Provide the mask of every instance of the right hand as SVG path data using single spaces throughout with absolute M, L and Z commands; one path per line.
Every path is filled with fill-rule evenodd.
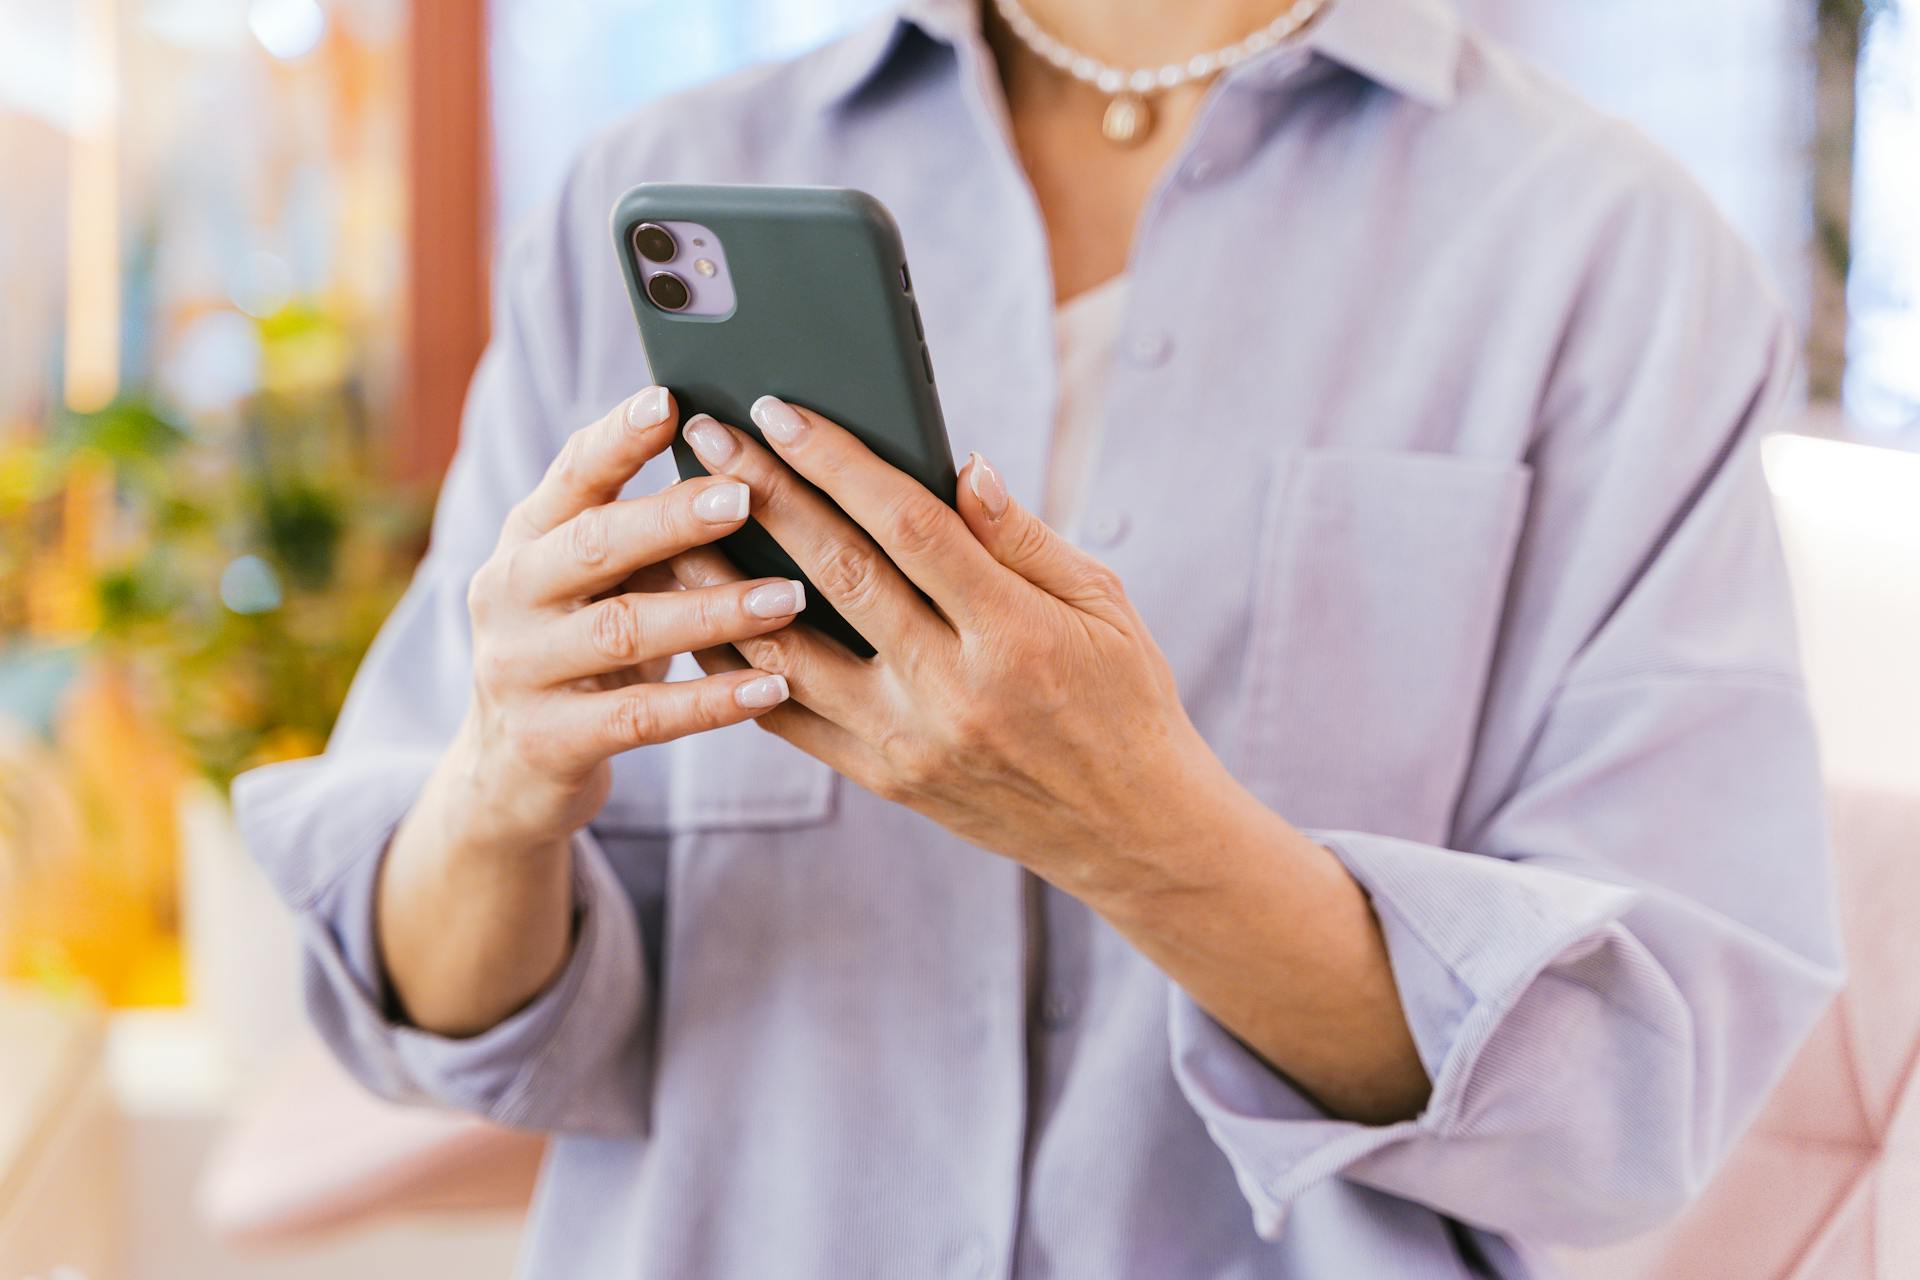
M 733 643 L 785 627 L 805 603 L 800 583 L 772 578 L 682 591 L 664 562 L 739 529 L 747 518 L 748 486 L 721 476 L 691 478 L 650 496 L 619 500 L 620 491 L 644 463 L 668 447 L 679 427 L 677 407 L 665 388 L 650 386 L 570 438 L 537 487 L 510 512 L 494 552 L 476 573 L 469 588 L 475 675 L 474 698 L 454 748 L 455 772 L 466 781 L 468 834 L 488 845 L 526 847 L 566 838 L 597 815 L 611 787 L 610 758 L 620 752 L 753 718 L 788 698 L 784 677 L 750 669 L 663 684 L 672 655 Z

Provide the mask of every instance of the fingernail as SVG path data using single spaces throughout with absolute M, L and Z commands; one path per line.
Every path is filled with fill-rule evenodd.
M 668 391 L 662 386 L 650 386 L 635 396 L 627 403 L 626 422 L 630 430 L 641 430 L 655 426 L 664 421 L 668 414 Z
M 990 519 L 998 521 L 1006 512 L 1009 505 L 1009 497 L 1003 481 L 999 474 L 978 451 L 971 453 L 971 464 L 969 472 L 969 483 L 974 495 Z
M 760 586 L 747 594 L 744 601 L 746 609 L 752 616 L 768 619 L 790 616 L 798 613 L 804 606 L 804 586 L 797 579 Z
M 760 676 L 737 687 L 734 694 L 737 705 L 749 709 L 762 709 L 776 706 L 789 698 L 788 686 L 784 677 L 776 674 Z
M 693 509 L 698 516 L 711 522 L 724 523 L 743 519 L 748 515 L 750 500 L 749 490 L 746 484 L 737 482 L 711 486 L 696 495 L 693 501 Z
M 806 423 L 802 415 L 791 406 L 770 394 L 758 399 L 751 408 L 750 413 L 753 421 L 767 437 L 777 444 L 786 445 L 793 443 L 805 429 Z
M 722 465 L 734 456 L 738 445 L 732 434 L 709 415 L 699 413 L 685 424 L 683 435 L 701 461 L 710 467 Z

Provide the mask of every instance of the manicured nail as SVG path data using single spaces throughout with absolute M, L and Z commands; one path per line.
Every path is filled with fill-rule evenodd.
M 737 450 L 737 443 L 731 432 L 722 426 L 709 415 L 699 413 L 684 425 L 683 435 L 703 463 L 710 467 L 722 465 L 732 458 Z
M 761 676 L 742 684 L 736 688 L 734 697 L 738 705 L 747 709 L 761 709 L 773 707 L 787 700 L 789 693 L 787 682 L 783 676 L 775 674 Z
M 791 445 L 806 428 L 806 422 L 802 415 L 791 406 L 770 394 L 758 399 L 751 408 L 750 413 L 753 421 L 769 439 L 780 445 Z
M 763 620 L 796 615 L 804 606 L 804 585 L 796 579 L 761 586 L 747 593 L 744 603 L 748 613 Z
M 1009 497 L 1003 481 L 998 472 L 977 451 L 971 453 L 971 464 L 969 472 L 969 483 L 974 495 L 990 519 L 996 521 L 1003 517 L 1009 507 Z
M 711 486 L 695 496 L 692 504 L 694 512 L 703 519 L 718 523 L 727 523 L 743 519 L 748 515 L 750 500 L 749 490 L 747 484 L 735 482 Z
M 664 421 L 668 414 L 668 393 L 665 387 L 651 385 L 628 401 L 626 412 L 626 422 L 629 429 L 638 431 L 653 427 Z

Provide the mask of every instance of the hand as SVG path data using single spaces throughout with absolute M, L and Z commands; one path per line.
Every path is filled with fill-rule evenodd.
M 957 513 L 825 418 L 767 397 L 754 406 L 754 418 L 778 454 L 703 415 L 687 423 L 686 438 L 711 471 L 747 482 L 758 519 L 878 652 L 865 662 L 810 628 L 739 642 L 734 648 L 757 668 L 786 674 L 796 699 L 761 722 L 881 796 L 906 804 L 979 845 L 1017 860 L 1066 888 L 1151 879 L 1157 842 L 1192 839 L 1179 811 L 1235 784 L 1214 758 L 1184 713 L 1169 667 L 1113 574 L 1010 500 L 999 476 L 977 455 L 964 470 Z M 738 579 L 723 557 L 699 550 L 674 558 L 673 571 L 688 588 L 711 589 Z M 707 652 L 701 659 L 710 672 L 741 664 L 730 652 Z
M 535 490 L 509 513 L 495 551 L 472 579 L 469 595 L 474 651 L 474 694 L 466 720 L 393 837 L 381 864 L 375 909 L 379 945 L 393 994 L 414 1025 L 447 1036 L 479 1033 L 526 1004 L 559 973 L 572 944 L 570 837 L 598 813 L 611 786 L 610 758 L 618 752 L 750 718 L 788 698 L 781 676 L 744 669 L 686 682 L 662 683 L 672 654 L 767 634 L 787 625 L 804 603 L 799 583 L 768 579 L 683 590 L 664 566 L 666 558 L 739 529 L 748 515 L 749 492 L 735 480 L 702 477 L 641 499 L 619 500 L 622 486 L 669 443 L 679 422 L 670 396 L 655 386 L 571 437 Z
M 1384 940 L 1366 894 L 1331 852 L 1260 804 L 1216 759 L 1184 713 L 1170 669 L 1112 572 L 1071 546 L 1010 499 L 1000 478 L 977 454 L 963 471 L 956 513 L 820 415 L 762 398 L 753 418 L 779 455 L 705 416 L 689 420 L 684 434 L 710 470 L 748 483 L 756 516 L 878 653 L 864 663 L 820 633 L 798 627 L 699 655 L 710 672 L 750 663 L 787 675 L 795 698 L 758 721 L 878 794 L 910 806 L 978 845 L 1007 856 L 1090 905 L 1233 1034 L 1333 1114 L 1377 1124 L 1406 1119 L 1422 1108 L 1430 1088 L 1399 998 Z M 710 589 L 739 577 L 723 558 L 703 548 L 673 558 L 673 572 L 689 589 Z
M 468 721 L 455 748 L 473 780 L 473 809 L 494 841 L 522 843 L 569 835 L 596 815 L 610 788 L 609 758 L 621 752 L 744 720 L 786 700 L 788 687 L 779 675 L 747 670 L 686 682 L 661 683 L 673 654 L 759 636 L 786 626 L 805 602 L 800 583 L 773 579 L 681 590 L 665 563 L 669 557 L 739 529 L 748 515 L 749 491 L 737 481 L 701 476 L 644 498 L 617 500 L 624 483 L 670 443 L 679 421 L 666 389 L 653 386 L 570 438 L 534 491 L 510 512 L 494 552 L 473 577 L 469 593 L 476 684 Z

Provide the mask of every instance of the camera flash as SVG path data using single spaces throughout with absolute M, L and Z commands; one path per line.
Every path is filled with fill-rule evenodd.
M 713 261 L 702 257 L 696 261 L 694 265 L 695 269 L 701 276 L 711 278 L 716 274 L 716 267 Z

